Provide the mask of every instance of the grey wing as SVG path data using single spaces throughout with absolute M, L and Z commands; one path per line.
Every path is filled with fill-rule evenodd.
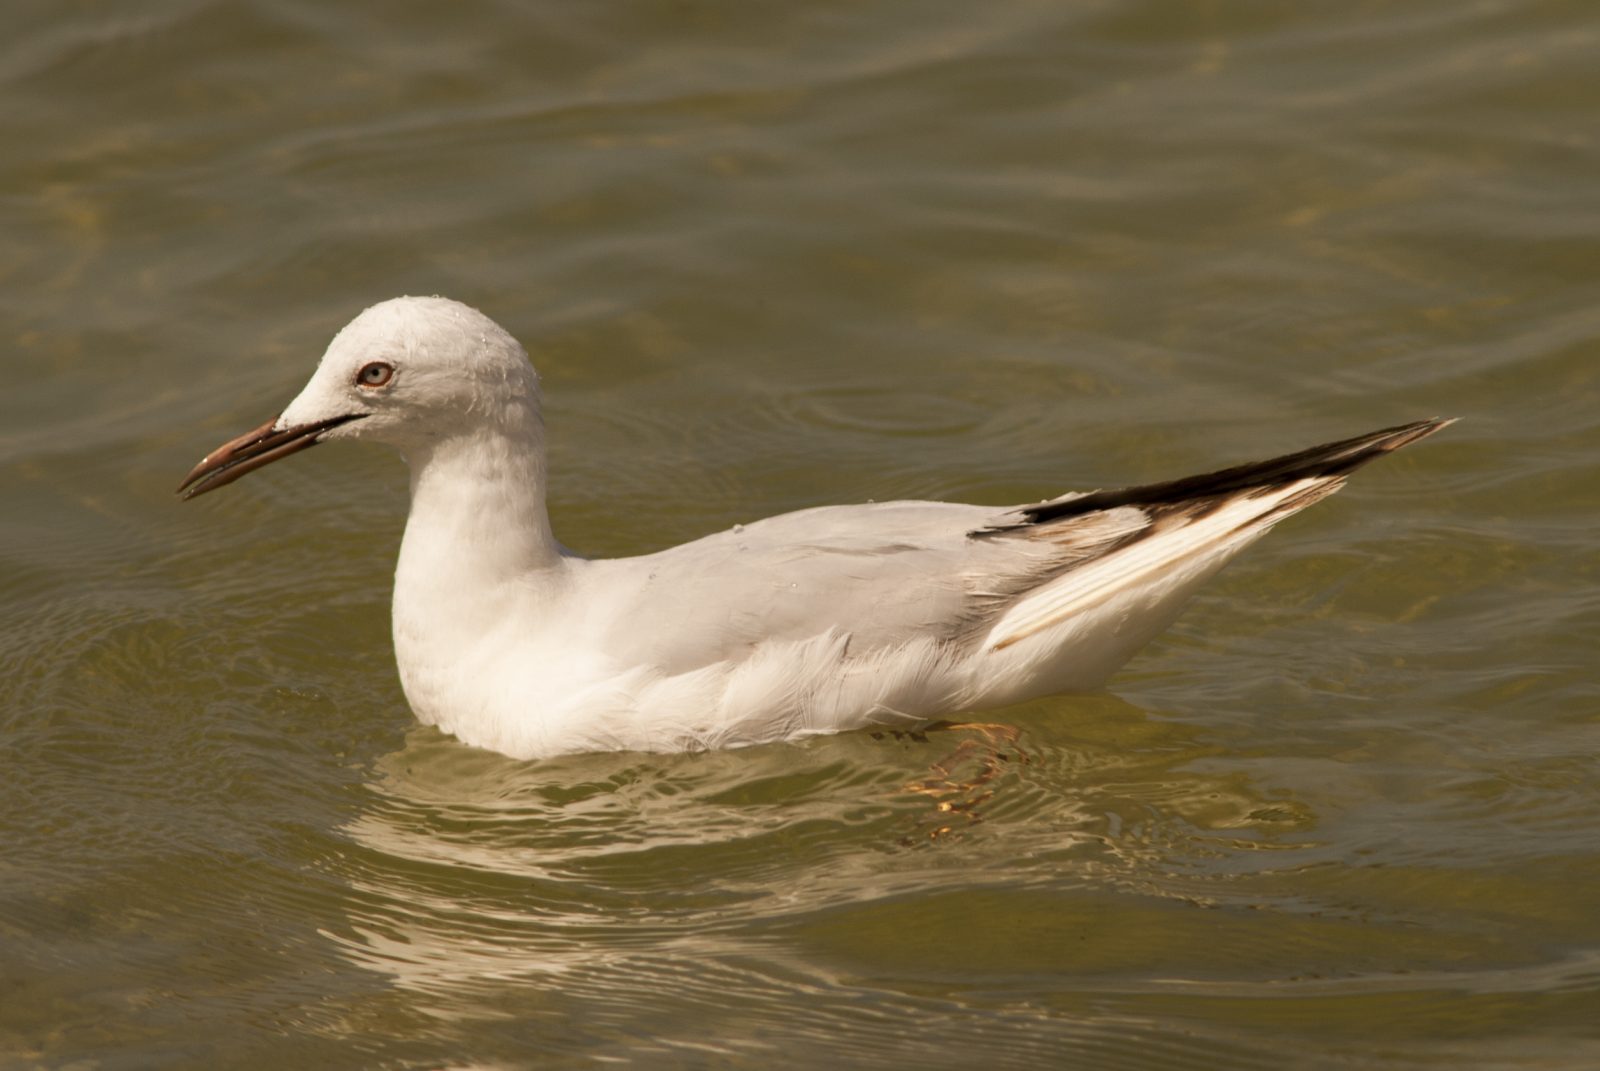
M 1100 512 L 1076 519 L 1070 534 L 1058 525 L 1052 540 L 973 538 L 976 532 L 1015 520 L 1016 512 L 988 507 L 932 502 L 896 502 L 806 510 L 724 531 L 657 554 L 608 563 L 615 604 L 622 608 L 610 626 L 608 646 L 675 673 L 731 657 L 743 657 L 760 642 L 810 639 L 832 630 L 848 635 L 851 651 L 862 653 L 930 635 L 959 643 L 980 631 L 1021 594 L 1144 519 Z M 655 622 L 647 632 L 637 622 Z
M 602 563 L 604 604 L 613 608 L 605 643 L 675 673 L 743 654 L 766 641 L 808 640 L 833 630 L 849 637 L 852 651 L 864 653 L 930 635 L 952 644 L 987 644 L 999 650 L 1130 591 L 1151 588 L 1157 601 L 1177 599 L 1189 586 L 1163 580 L 1195 572 L 1196 563 L 1217 564 L 1281 519 L 1336 491 L 1355 468 L 1446 427 L 1451 421 L 1432 418 L 1262 461 L 1165 483 L 1061 496 L 1039 504 L 1009 509 L 931 502 L 897 502 L 807 510 L 732 529 L 655 555 Z M 1165 613 L 1146 609 L 1150 621 Z

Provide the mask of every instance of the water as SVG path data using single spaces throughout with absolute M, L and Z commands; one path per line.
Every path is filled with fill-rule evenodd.
M 0 1066 L 19 1068 L 701 1066 L 1585 1068 L 1600 1062 L 1599 550 L 1600 270 L 1600 16 L 1583 4 L 1417 2 L 1344 5 L 1049 4 L 557 5 L 310 4 L 200 0 L 122 8 L 13 4 L 0 54 L 0 340 Z M 201 452 L 270 415 L 297 390 L 332 332 L 365 304 L 400 292 L 447 293 L 486 309 L 527 343 L 546 380 L 558 535 L 592 554 L 634 553 L 786 509 L 867 498 L 950 497 L 994 503 L 1187 473 L 1436 413 L 1468 419 L 1378 466 L 1250 551 L 1103 694 L 986 714 L 1003 729 L 900 737 L 859 734 L 732 753 L 511 762 L 414 726 L 395 681 L 385 613 L 406 491 L 400 463 L 376 447 L 315 450 L 188 506 L 170 492 Z

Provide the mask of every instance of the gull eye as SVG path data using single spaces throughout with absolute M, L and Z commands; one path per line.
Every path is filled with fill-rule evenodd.
M 366 388 L 377 388 L 386 385 L 393 376 L 394 369 L 392 365 L 384 362 L 370 362 L 362 367 L 355 376 L 356 385 Z

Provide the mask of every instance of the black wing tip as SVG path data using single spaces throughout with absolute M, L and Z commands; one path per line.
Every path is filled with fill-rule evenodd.
M 1327 448 L 1345 444 L 1355 446 L 1369 442 L 1380 452 L 1389 452 L 1420 440 L 1458 421 L 1459 417 L 1434 417 L 1384 429 L 1338 443 L 1328 444 Z
M 967 533 L 975 539 L 1118 506 L 1162 506 L 1198 498 L 1221 496 L 1306 478 L 1341 478 L 1376 458 L 1417 442 L 1456 422 L 1459 418 L 1432 417 L 1313 447 L 1282 456 L 1162 483 L 1091 492 L 1073 497 L 1024 507 L 1014 511 L 1020 520 L 1011 524 L 992 525 Z

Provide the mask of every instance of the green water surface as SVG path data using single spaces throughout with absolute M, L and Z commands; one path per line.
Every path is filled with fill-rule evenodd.
M 0 59 L 0 1068 L 908 1068 L 1595 1068 L 1600 1052 L 1600 6 L 1527 0 L 1266 4 L 1157 0 L 708 4 L 698 0 L 488 4 L 171 0 L 122 5 L 25 0 L 7 5 Z M 416 726 L 395 680 L 386 610 L 406 495 L 402 463 L 379 447 L 324 447 L 186 505 L 171 490 L 203 451 L 275 413 L 300 387 L 332 333 L 366 304 L 400 293 L 446 293 L 484 309 L 524 341 L 545 379 L 556 534 L 588 554 L 634 554 L 791 508 L 906 496 L 1003 503 L 1199 471 L 1438 413 L 1466 420 L 1379 465 L 1251 550 L 1101 694 L 985 714 L 1005 731 L 835 737 L 727 753 L 513 762 Z

